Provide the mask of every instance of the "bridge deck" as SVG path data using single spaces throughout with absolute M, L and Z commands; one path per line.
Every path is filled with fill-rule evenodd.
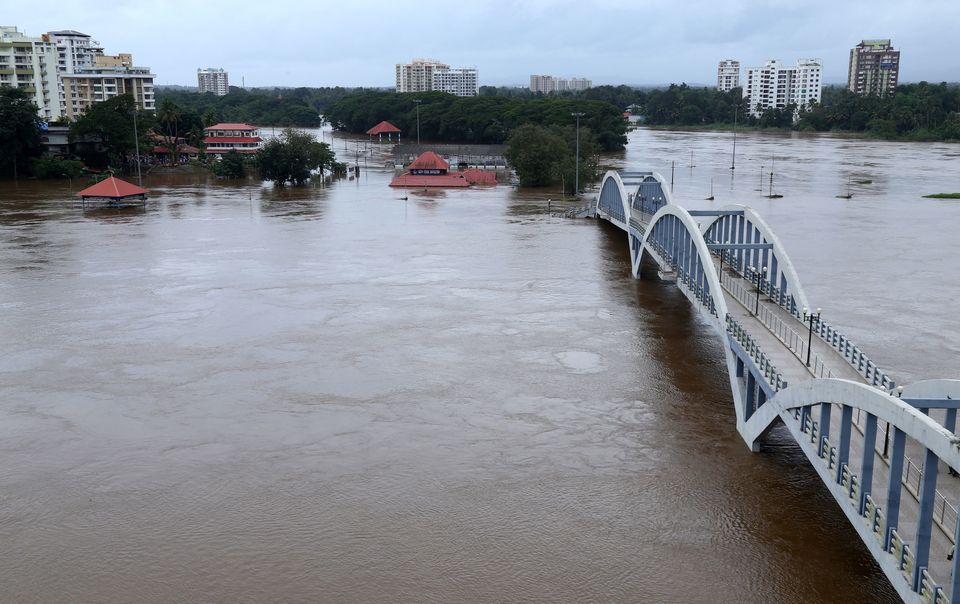
M 774 367 L 777 387 L 785 380 L 789 387 L 820 378 L 837 378 L 890 391 L 895 383 L 832 326 L 815 321 L 811 337 L 809 325 L 756 288 L 745 275 L 754 271 L 726 266 L 714 250 L 726 249 L 725 258 L 744 258 L 730 250 L 758 249 L 762 245 L 775 252 L 768 227 L 748 208 L 729 210 L 728 216 L 740 217 L 713 228 L 707 240 L 691 216 L 721 216 L 722 211 L 680 213 L 666 209 L 671 203 L 662 179 L 657 175 L 659 191 L 644 190 L 645 180 L 635 194 L 618 193 L 618 175 L 606 178 L 597 199 L 597 214 L 629 233 L 635 275 L 640 265 L 635 253 L 641 240 L 645 242 L 654 216 L 638 208 L 658 212 L 663 221 L 655 224 L 648 250 L 667 273 L 676 274 L 696 303 L 710 309 L 709 299 L 703 296 L 703 279 L 692 285 L 691 276 L 680 271 L 691 271 L 702 262 L 712 262 L 720 284 L 709 274 L 714 303 L 722 296 L 729 318 L 737 322 L 733 327 L 720 315 L 718 328 L 734 334 L 740 344 L 748 343 L 749 352 L 739 348 L 732 335 L 730 343 L 739 360 L 755 364 L 749 374 L 763 380 Z M 889 433 L 889 455 L 894 455 L 893 437 L 897 427 L 878 421 L 874 442 L 866 442 L 864 435 L 868 414 L 855 405 L 844 407 L 837 402 L 825 407 L 814 394 L 807 406 L 818 429 L 797 421 L 799 410 L 782 411 L 781 417 L 823 479 L 830 485 L 831 493 L 868 541 L 889 526 L 895 527 L 897 539 L 893 549 L 900 554 L 899 567 L 892 554 L 881 552 L 877 542 L 870 542 L 871 551 L 906 602 L 922 601 L 909 576 L 905 586 L 902 568 L 923 567 L 930 576 L 923 579 L 924 598 L 930 596 L 937 583 L 952 600 L 952 564 L 946 559 L 958 530 L 957 510 L 960 499 L 960 476 L 950 476 L 948 466 L 940 461 L 935 488 L 928 561 L 922 562 L 926 549 L 917 533 L 920 516 L 920 495 L 923 471 L 922 467 L 927 451 L 923 443 L 906 438 L 902 474 L 891 478 L 900 499 L 899 518 L 889 519 L 890 463 L 884 454 Z M 857 520 L 862 464 L 865 454 L 873 463 L 873 483 L 862 490 L 870 494 L 869 512 L 878 514 L 872 530 L 863 518 Z M 793 302 L 800 284 L 790 267 L 791 275 L 781 272 L 762 288 Z M 843 461 L 840 443 L 843 409 L 852 410 L 848 456 Z M 744 395 L 748 378 L 737 376 L 734 399 L 749 416 L 752 393 Z M 823 388 L 803 389 L 808 392 L 832 393 L 844 390 L 840 384 L 825 383 Z M 826 438 L 827 461 L 818 456 L 819 446 L 809 444 L 820 437 Z M 778 261 L 790 264 L 782 250 L 773 257 L 773 270 L 776 274 Z M 932 410 L 930 417 L 945 426 L 944 410 Z M 823 412 L 831 412 L 827 426 L 819 426 Z M 695 244 L 701 246 L 692 259 L 687 251 Z M 748 443 L 753 444 L 756 435 L 750 432 Z M 840 353 L 827 340 L 844 349 Z M 903 403 L 887 402 L 900 409 Z M 936 444 L 940 456 L 943 442 Z M 960 585 L 956 599 L 960 603 Z
M 811 367 L 806 366 L 807 326 L 761 293 L 757 305 L 756 288 L 729 267 L 720 270 L 720 259 L 714 258 L 715 265 L 720 275 L 728 313 L 746 329 L 791 385 L 805 380 L 831 377 L 866 383 L 866 379 L 833 348 L 814 334 L 811 340 Z M 943 502 L 955 509 L 960 501 L 960 478 L 947 476 L 948 467 L 941 462 L 935 515 L 943 514 L 947 518 L 943 524 L 936 523 L 932 538 L 929 567 L 931 574 L 944 584 L 948 583 L 950 567 L 946 557 L 952 546 L 952 512 Z M 917 489 L 924 452 L 919 444 L 908 438 L 904 489 L 901 504 L 899 533 L 913 543 L 919 512 Z M 884 427 L 880 426 L 874 448 L 875 453 L 874 500 L 886 510 L 888 506 L 886 487 L 889 483 L 889 462 L 882 454 L 884 447 Z M 851 464 L 859 467 L 866 444 L 863 439 L 865 417 L 853 417 L 859 430 L 853 432 L 850 448 Z M 841 414 L 836 408 L 831 415 L 830 440 L 835 440 L 840 429 Z

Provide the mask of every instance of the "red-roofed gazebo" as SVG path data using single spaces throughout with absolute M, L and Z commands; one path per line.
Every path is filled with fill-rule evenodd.
M 105 199 L 115 203 L 129 199 L 138 198 L 144 203 L 146 199 L 147 190 L 117 178 L 110 176 L 110 177 L 83 190 L 76 194 L 85 202 L 89 199 Z
M 382 142 L 382 134 L 388 134 L 388 140 L 392 140 L 392 133 L 398 133 L 398 142 L 399 144 L 401 130 L 394 125 L 387 121 L 382 121 L 366 132 L 369 136 L 376 135 L 378 136 L 378 142 Z

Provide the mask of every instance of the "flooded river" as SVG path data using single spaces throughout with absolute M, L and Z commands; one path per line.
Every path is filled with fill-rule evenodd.
M 0 600 L 14 602 L 745 602 L 894 601 L 895 594 L 801 454 L 776 434 L 763 453 L 751 454 L 737 434 L 720 341 L 673 286 L 630 277 L 626 235 L 607 225 L 558 217 L 557 192 L 490 189 L 405 194 L 386 187 L 391 173 L 375 169 L 327 188 L 277 190 L 253 181 L 229 184 L 190 175 L 146 177 L 152 195 L 145 209 L 83 210 L 70 200 L 80 183 L 0 183 L 0 560 Z M 955 266 L 960 202 L 920 199 L 921 194 L 958 190 L 957 146 L 883 143 L 756 134 L 738 136 L 735 177 L 730 170 L 730 134 L 637 131 L 616 166 L 669 172 L 675 160 L 675 197 L 690 208 L 746 202 L 766 216 L 790 252 L 812 301 L 898 380 L 958 376 L 960 283 Z M 774 155 L 777 201 L 760 197 L 760 165 Z M 706 202 L 712 178 L 716 202 Z

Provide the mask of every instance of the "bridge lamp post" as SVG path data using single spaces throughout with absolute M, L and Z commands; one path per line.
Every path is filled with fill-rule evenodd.
M 819 322 L 822 310 L 821 308 L 817 308 L 815 313 L 808 313 L 808 309 L 804 306 L 803 311 L 803 317 L 805 322 L 808 322 L 809 326 L 808 335 L 808 342 L 806 360 L 806 365 L 809 369 L 810 365 L 813 322 L 815 321 Z
M 576 118 L 576 149 L 575 172 L 575 197 L 579 195 L 579 132 L 580 118 L 586 114 L 582 112 L 574 112 L 570 114 Z
M 889 438 L 889 422 L 886 422 L 885 438 L 884 441 L 883 457 L 887 458 L 888 454 Z M 904 389 L 904 386 L 897 386 L 897 397 L 900 398 Z
M 768 270 L 767 266 L 763 266 L 761 271 L 757 271 L 756 267 L 753 267 L 756 275 L 756 285 L 757 291 L 756 289 L 755 315 L 758 315 L 759 307 L 759 301 L 761 282 L 762 276 L 766 274 Z

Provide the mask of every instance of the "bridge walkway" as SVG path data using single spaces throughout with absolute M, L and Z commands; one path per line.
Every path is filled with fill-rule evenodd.
M 843 356 L 814 333 L 811 339 L 810 368 L 806 366 L 807 326 L 761 292 L 757 299 L 757 288 L 728 265 L 720 269 L 720 259 L 715 257 L 714 262 L 720 276 L 728 313 L 746 329 L 790 385 L 817 378 L 837 378 L 870 384 Z M 932 537 L 929 568 L 932 575 L 938 578 L 946 590 L 951 566 L 946 557 L 953 545 L 953 529 L 956 525 L 957 509 L 960 498 L 960 478 L 948 475 L 948 467 L 941 462 L 935 505 L 935 529 Z M 898 532 L 909 542 L 913 542 L 919 514 L 919 485 L 922 474 L 923 447 L 908 438 L 902 480 L 904 485 Z M 889 461 L 883 454 L 886 434 L 882 425 L 873 444 L 875 459 L 873 500 L 884 509 L 888 508 Z M 855 430 L 851 438 L 850 457 L 858 466 L 867 445 L 863 438 L 865 415 L 854 415 Z M 835 440 L 840 431 L 841 415 L 839 408 L 835 408 L 831 414 L 830 440 Z M 931 414 L 942 423 L 942 412 L 935 411 Z

